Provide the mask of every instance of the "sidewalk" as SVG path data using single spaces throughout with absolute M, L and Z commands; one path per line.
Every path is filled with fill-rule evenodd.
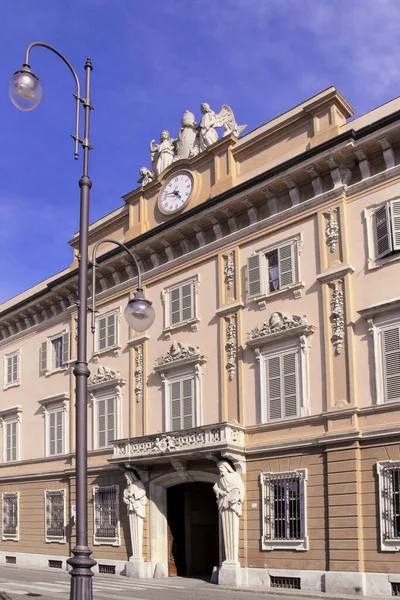
M 217 586 L 221 589 L 229 590 L 237 592 L 261 593 L 267 595 L 287 597 L 293 598 L 297 597 L 302 598 L 311 598 L 329 600 L 360 600 L 360 598 L 363 600 L 387 600 L 394 596 L 370 596 L 356 595 L 334 594 L 330 594 L 320 591 L 274 588 L 261 586 L 255 587 L 250 587 L 242 586 L 238 587 L 224 586 Z

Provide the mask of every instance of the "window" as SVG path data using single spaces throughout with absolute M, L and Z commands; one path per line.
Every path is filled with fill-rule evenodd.
M 165 289 L 162 294 L 164 306 L 164 331 L 169 330 L 181 325 L 192 323 L 194 329 L 197 329 L 196 324 L 199 320 L 197 316 L 197 297 L 199 281 L 199 276 L 195 277 Z
M 5 462 L 15 461 L 18 460 L 18 420 L 13 420 L 5 421 L 4 425 L 5 429 Z
M 297 470 L 292 472 L 272 473 L 260 473 L 260 483 L 262 490 L 262 535 L 261 544 L 263 550 L 270 550 L 282 548 L 289 548 L 297 550 L 308 550 L 308 541 L 306 533 L 306 525 L 305 508 L 306 504 L 305 485 L 307 474 L 306 470 Z
M 176 380 L 169 381 L 170 418 L 170 428 L 172 431 L 196 427 L 195 410 L 194 377 L 189 375 Z
M 64 453 L 64 416 L 65 412 L 64 408 L 57 408 L 48 411 L 47 420 L 48 434 L 48 442 L 47 455 L 50 456 L 62 454 Z
M 248 257 L 247 262 L 247 295 L 249 299 L 268 296 L 277 292 L 291 288 L 297 289 L 304 285 L 300 282 L 299 259 L 299 244 L 301 241 L 300 235 L 295 238 L 285 241 L 276 246 L 264 249 L 255 253 Z
M 380 333 L 381 337 L 381 343 L 383 366 L 383 396 L 384 402 L 396 401 L 400 400 L 400 324 L 382 329 Z
M 2 523 L 3 527 L 2 536 L 3 540 L 10 540 L 17 541 L 19 538 L 19 527 L 18 529 L 19 521 L 18 515 L 19 509 L 19 493 L 2 493 L 2 510 L 3 518 Z
M 46 542 L 65 542 L 65 490 L 58 490 L 56 491 L 44 491 L 45 501 L 45 536 Z
M 96 318 L 95 347 L 95 352 L 103 352 L 118 346 L 118 334 L 119 312 L 115 310 L 114 312 L 99 316 Z
M 70 356 L 70 348 L 69 333 L 64 332 L 47 338 L 41 345 L 40 350 L 40 374 L 45 375 L 67 367 Z
M 400 462 L 387 461 L 377 464 L 377 469 L 379 481 L 379 502 L 380 518 L 381 548 L 382 551 L 391 551 L 400 550 Z
M 290 350 L 281 353 L 265 357 L 266 382 L 267 386 L 266 394 L 267 398 L 267 420 L 272 421 L 296 417 L 298 414 L 298 350 Z
M 384 203 L 378 206 L 375 205 L 364 210 L 364 215 L 366 222 L 368 249 L 368 264 L 369 268 L 374 268 L 380 266 L 384 263 L 394 259 L 400 257 L 400 199 L 395 199 Z
M 20 352 L 19 350 L 4 356 L 4 388 L 15 386 L 20 384 Z
M 94 545 L 107 544 L 120 545 L 119 534 L 119 486 L 108 486 L 106 487 L 97 487 L 93 489 L 94 501 Z
M 112 390 L 101 395 L 99 393 L 95 398 L 95 448 L 103 448 L 111 445 L 111 441 L 117 438 L 117 406 L 116 395 Z

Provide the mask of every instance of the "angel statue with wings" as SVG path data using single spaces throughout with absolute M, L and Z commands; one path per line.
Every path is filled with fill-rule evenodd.
M 223 105 L 220 112 L 217 114 L 211 109 L 209 103 L 202 103 L 200 107 L 203 116 L 199 124 L 200 132 L 200 151 L 204 151 L 209 146 L 218 140 L 218 134 L 216 130 L 217 127 L 222 127 L 224 130 L 223 136 L 233 134 L 237 136 L 244 130 L 247 125 L 237 125 L 232 109 L 227 105 Z
M 154 173 L 158 176 L 163 171 L 174 161 L 177 139 L 170 137 L 169 131 L 163 130 L 160 135 L 160 142 L 158 145 L 153 138 L 150 143 L 150 147 L 151 159 Z

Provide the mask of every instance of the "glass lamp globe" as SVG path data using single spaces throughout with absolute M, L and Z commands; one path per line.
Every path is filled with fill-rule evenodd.
M 143 293 L 141 290 L 137 290 L 133 299 L 130 300 L 125 308 L 124 315 L 127 322 L 131 328 L 138 332 L 146 331 L 152 324 L 155 318 L 155 312 L 151 302 L 145 298 Z
M 9 96 L 13 104 L 19 109 L 23 111 L 30 111 L 36 108 L 40 102 L 42 97 L 42 88 L 37 77 L 26 67 L 24 67 L 20 70 L 15 72 L 11 78 L 8 86 Z

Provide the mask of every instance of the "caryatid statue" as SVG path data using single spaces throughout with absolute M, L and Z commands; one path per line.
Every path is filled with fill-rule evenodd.
M 218 140 L 218 133 L 215 128 L 220 127 L 224 129 L 223 137 L 227 135 L 233 134 L 238 137 L 247 125 L 237 125 L 232 109 L 227 105 L 223 105 L 220 112 L 217 114 L 211 109 L 209 103 L 202 103 L 200 107 L 203 116 L 199 124 L 200 130 L 200 151 L 204 151 L 209 146 Z
M 182 117 L 180 130 L 178 135 L 176 159 L 190 158 L 195 156 L 200 152 L 199 139 L 199 125 L 196 123 L 194 114 L 187 110 Z
M 233 563 L 238 563 L 239 529 L 239 518 L 242 514 L 242 505 L 245 494 L 245 487 L 240 474 L 236 472 L 230 464 L 226 461 L 219 461 L 217 465 L 219 472 L 219 477 L 213 488 L 216 495 L 218 508 L 221 515 L 225 550 L 226 562 Z
M 174 161 L 177 139 L 171 138 L 168 130 L 163 130 L 160 135 L 160 143 L 156 144 L 154 138 L 150 143 L 151 160 L 154 172 L 157 178 L 163 170 L 164 171 Z
M 131 537 L 132 553 L 132 559 L 142 560 L 143 526 L 143 522 L 146 512 L 147 497 L 145 487 L 142 481 L 138 479 L 132 471 L 125 471 L 124 474 L 127 482 L 127 486 L 124 490 L 123 495 L 123 499 L 127 506 L 127 510 L 129 519 Z

